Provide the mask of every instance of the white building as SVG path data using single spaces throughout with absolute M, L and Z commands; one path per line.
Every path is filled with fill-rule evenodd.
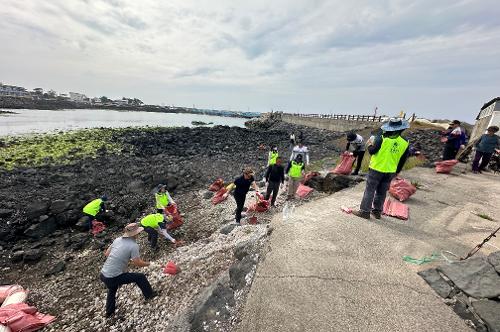
M 123 106 L 128 105 L 128 100 L 126 99 L 118 99 L 113 101 L 113 104 L 117 106 Z
M 470 139 L 470 141 L 480 137 L 483 133 L 484 134 L 487 128 L 494 125 L 500 127 L 500 97 L 496 97 L 491 100 L 483 105 L 477 117 L 476 118 L 476 122 L 473 129 Z
M 79 93 L 71 92 L 69 92 L 69 96 L 70 100 L 74 101 L 75 102 L 87 102 L 88 100 L 87 96 L 83 94 Z
M 25 88 L 16 86 L 6 85 L 0 83 L 0 96 L 13 97 L 27 98 L 31 98 L 30 94 Z

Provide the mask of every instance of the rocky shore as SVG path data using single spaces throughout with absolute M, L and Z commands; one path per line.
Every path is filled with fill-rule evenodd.
M 48 331 L 80 331 L 88 329 L 99 331 L 128 331 L 159 330 L 169 327 L 182 331 L 200 331 L 209 325 L 218 330 L 230 330 L 238 321 L 238 308 L 242 303 L 251 279 L 246 278 L 255 267 L 267 235 L 273 231 L 266 226 L 272 213 L 259 214 L 259 224 L 234 228 L 232 224 L 235 205 L 232 199 L 214 207 L 207 198 L 206 189 L 218 176 L 232 181 L 246 164 L 257 170 L 257 179 L 262 177 L 269 147 L 276 144 L 287 159 L 290 149 L 288 139 L 290 132 L 301 130 L 310 149 L 311 161 L 339 155 L 335 142 L 342 134 L 276 123 L 266 128 L 255 125 L 250 129 L 234 127 L 192 128 L 100 129 L 81 133 L 82 141 L 77 135 L 64 137 L 62 144 L 55 135 L 47 140 L 10 138 L 0 141 L 0 161 L 4 167 L 0 169 L 0 241 L 1 283 L 19 283 L 31 290 L 30 301 L 42 311 L 56 315 L 58 319 Z M 140 242 L 145 258 L 162 265 L 173 259 L 183 271 L 173 278 L 162 274 L 160 267 L 146 271 L 154 287 L 163 292 L 159 299 L 145 306 L 136 287 L 124 287 L 120 292 L 118 314 L 116 320 L 105 320 L 102 315 L 105 290 L 97 276 L 104 259 L 102 252 L 113 239 L 120 234 L 123 225 L 155 210 L 152 190 L 159 183 L 166 183 L 183 214 L 185 223 L 173 236 L 184 241 L 185 246 L 175 249 L 162 241 L 159 252 L 150 252 L 143 237 Z M 78 228 L 82 207 L 88 201 L 105 193 L 110 198 L 111 222 L 108 228 L 95 238 Z M 37 146 L 27 156 L 24 152 L 29 145 Z M 57 155 L 62 146 L 66 154 Z M 99 137 L 107 144 L 97 144 Z

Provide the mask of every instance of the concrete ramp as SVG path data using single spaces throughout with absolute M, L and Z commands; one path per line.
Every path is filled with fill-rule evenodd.
M 496 223 L 477 216 L 470 211 L 494 216 L 495 202 L 500 201 L 500 180 L 492 175 L 451 175 L 435 174 L 433 170 L 419 168 L 403 174 L 405 178 L 418 181 L 423 188 L 407 201 L 410 208 L 410 221 L 404 221 L 386 217 L 381 220 L 368 221 L 341 212 L 340 206 L 358 207 L 363 193 L 364 184 L 306 204 L 297 209 L 293 222 L 284 223 L 278 214 L 273 221 L 274 231 L 271 237 L 269 252 L 259 265 L 245 309 L 239 331 L 469 331 L 470 329 L 415 272 L 444 262 L 417 266 L 405 263 L 401 256 L 408 255 L 418 258 L 436 252 L 449 251 L 462 256 L 489 234 L 489 230 L 495 228 Z M 483 249 L 485 255 L 500 246 L 499 239 L 494 239 L 491 246 Z

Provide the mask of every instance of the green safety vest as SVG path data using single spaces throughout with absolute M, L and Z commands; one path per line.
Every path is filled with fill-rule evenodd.
M 294 161 L 292 161 L 291 164 L 291 166 L 289 170 L 288 175 L 293 178 L 300 178 L 302 175 L 302 171 L 303 163 L 298 163 Z
M 155 193 L 156 203 L 156 208 L 158 209 L 162 209 L 168 205 L 169 201 L 167 193 L 166 192 L 164 193 Z
M 101 208 L 102 199 L 95 199 L 89 203 L 83 208 L 83 212 L 87 214 L 95 217 L 100 210 Z
M 382 136 L 382 144 L 380 150 L 375 154 L 371 156 L 370 165 L 369 167 L 374 170 L 383 173 L 396 173 L 398 164 L 401 158 L 405 152 L 409 144 L 406 140 L 399 136 L 395 138 L 389 138 Z
M 279 155 L 278 152 L 271 152 L 269 159 L 268 165 L 272 165 L 276 164 L 276 161 Z
M 151 214 L 146 216 L 140 221 L 141 225 L 145 227 L 158 228 L 160 223 L 164 222 L 164 216 L 163 214 L 155 213 L 156 214 Z

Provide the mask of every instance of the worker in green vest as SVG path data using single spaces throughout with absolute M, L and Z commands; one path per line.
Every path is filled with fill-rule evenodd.
M 387 191 L 393 178 L 399 174 L 403 167 L 409 154 L 408 141 L 401 137 L 401 133 L 409 127 L 409 123 L 403 119 L 393 118 L 381 126 L 383 134 L 375 137 L 368 147 L 368 151 L 371 155 L 369 170 L 367 177 L 365 190 L 359 211 L 354 211 L 353 214 L 364 219 L 370 219 L 370 213 L 376 218 L 380 220 Z
M 155 197 L 157 213 L 164 213 L 164 210 L 168 205 L 175 204 L 174 200 L 172 198 L 166 188 L 166 184 L 159 184 L 157 187 L 157 192 L 155 193 Z
M 84 206 L 83 211 L 84 216 L 87 217 L 88 221 L 88 225 L 89 229 L 92 229 L 92 221 L 94 220 L 103 221 L 105 216 L 103 215 L 106 211 L 105 202 L 107 202 L 107 196 L 103 195 L 101 198 L 95 199 L 90 202 Z
M 153 213 L 155 214 L 150 214 L 141 219 L 140 223 L 148 235 L 148 240 L 152 249 L 156 249 L 157 245 L 158 235 L 160 233 L 168 240 L 175 245 L 176 241 L 166 230 L 168 223 L 172 221 L 172 216 L 165 217 L 165 215 L 161 213 Z
M 275 145 L 269 152 L 268 159 L 268 166 L 271 166 L 276 164 L 276 161 L 279 155 L 278 153 L 278 149 Z
M 305 170 L 305 163 L 304 165 L 302 154 L 297 154 L 294 160 L 290 161 L 287 167 L 286 172 L 288 176 L 288 186 L 287 199 L 293 199 L 300 183 L 303 177 Z

